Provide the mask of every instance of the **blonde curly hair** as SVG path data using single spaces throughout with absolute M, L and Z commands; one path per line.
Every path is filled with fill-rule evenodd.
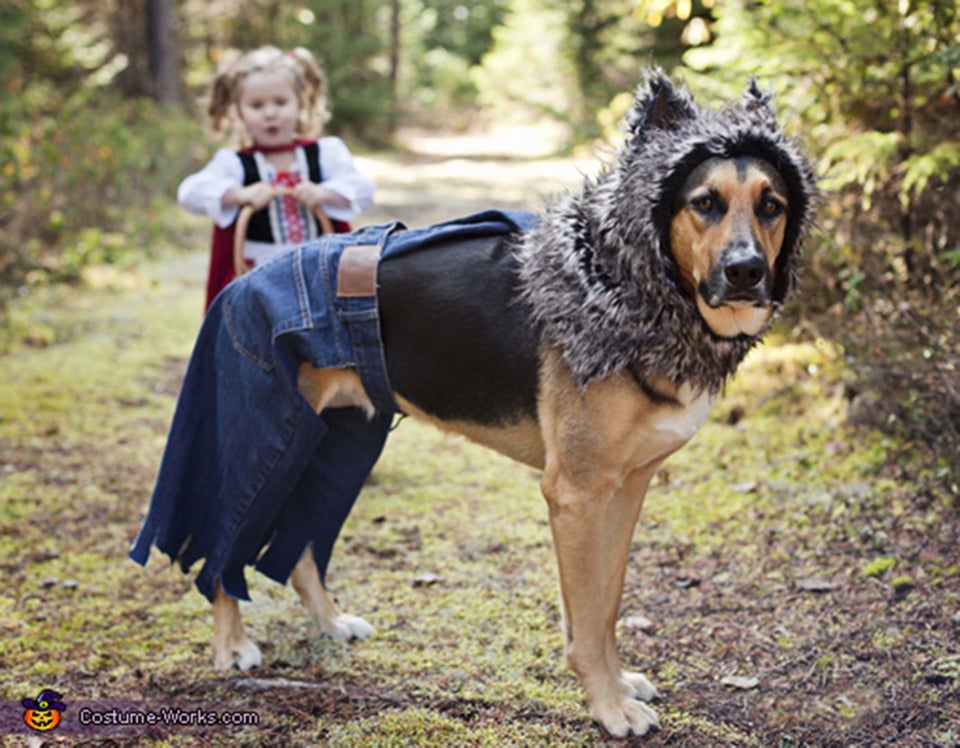
M 218 136 L 236 136 L 244 147 L 251 144 L 239 116 L 237 106 L 243 82 L 252 73 L 282 71 L 290 74 L 300 107 L 300 116 L 295 136 L 300 137 L 319 137 L 324 124 L 330 117 L 326 104 L 326 83 L 324 73 L 309 50 L 299 47 L 286 52 L 274 46 L 264 46 L 240 55 L 227 64 L 222 65 L 212 81 L 207 111 L 213 133 Z

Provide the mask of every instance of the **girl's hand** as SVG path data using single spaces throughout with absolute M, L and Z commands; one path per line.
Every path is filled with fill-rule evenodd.
M 221 201 L 222 205 L 226 208 L 247 205 L 251 206 L 254 210 L 259 210 L 268 205 L 275 195 L 274 189 L 268 182 L 258 182 L 242 187 L 236 187 L 229 190 L 225 193 Z
M 292 188 L 292 195 L 297 201 L 312 209 L 326 205 L 335 207 L 350 208 L 349 200 L 338 193 L 311 182 L 306 181 L 299 183 Z

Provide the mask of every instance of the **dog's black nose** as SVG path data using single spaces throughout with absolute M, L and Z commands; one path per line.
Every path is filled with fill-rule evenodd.
M 747 291 L 756 287 L 765 278 L 766 266 L 764 259 L 756 254 L 751 256 L 738 258 L 727 263 L 723 270 L 725 279 L 733 291 Z

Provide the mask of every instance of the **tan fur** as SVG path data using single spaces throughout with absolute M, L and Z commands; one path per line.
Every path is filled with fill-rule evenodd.
M 696 300 L 700 312 L 712 330 L 719 335 L 726 337 L 735 337 L 741 334 L 752 336 L 759 334 L 772 317 L 773 310 L 771 306 L 762 307 L 754 306 L 737 306 L 729 305 L 716 308 L 711 307 L 703 301 L 702 297 L 698 296 Z
M 360 407 L 371 417 L 375 408 L 364 390 L 361 380 L 354 368 L 318 369 L 303 361 L 298 370 L 297 388 L 305 400 L 318 414 L 328 407 Z
M 544 463 L 544 449 L 539 427 L 534 419 L 526 419 L 503 426 L 486 426 L 463 421 L 444 421 L 428 414 L 400 396 L 396 396 L 397 402 L 403 412 L 417 419 L 433 425 L 443 431 L 461 435 L 472 441 L 488 447 L 516 461 L 541 469 Z
M 633 533 L 650 481 L 664 460 L 685 444 L 706 420 L 713 399 L 668 376 L 650 378 L 640 386 L 627 372 L 593 383 L 585 391 L 577 387 L 558 350 L 546 348 L 541 353 L 538 418 L 500 427 L 439 420 L 396 395 L 404 412 L 446 430 L 457 433 L 543 471 L 541 486 L 547 504 L 558 564 L 567 661 L 586 689 L 591 715 L 614 736 L 641 735 L 659 726 L 656 713 L 644 703 L 657 695 L 656 689 L 640 674 L 620 669 L 615 629 Z M 784 236 L 785 220 L 759 222 L 755 214 L 759 199 L 779 186 L 767 170 L 751 164 L 741 179 L 733 162 L 718 161 L 705 170 L 705 181 L 731 206 L 721 222 L 709 225 L 687 207 L 680 210 L 672 224 L 671 239 L 685 290 L 698 300 L 697 286 L 738 231 L 755 233 L 772 269 Z M 309 548 L 290 577 L 319 629 L 340 638 L 361 638 L 371 630 L 364 621 L 340 613 L 321 583 Z M 318 370 L 302 363 L 298 378 L 298 390 L 318 414 L 326 407 L 359 406 L 372 413 L 373 408 L 355 371 L 348 369 Z M 259 663 L 259 653 L 245 635 L 236 602 L 218 590 L 214 605 L 216 665 Z M 721 335 L 766 324 L 771 307 L 722 307 L 712 309 L 704 303 L 700 308 L 707 323 Z M 776 196 L 786 205 L 782 190 Z

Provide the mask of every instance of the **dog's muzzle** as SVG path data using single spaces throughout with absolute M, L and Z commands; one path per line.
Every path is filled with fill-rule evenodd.
M 755 242 L 739 241 L 732 244 L 725 249 L 706 277 L 701 282 L 699 291 L 708 305 L 715 308 L 722 305 L 751 306 L 767 306 L 770 299 L 771 274 L 766 258 Z

